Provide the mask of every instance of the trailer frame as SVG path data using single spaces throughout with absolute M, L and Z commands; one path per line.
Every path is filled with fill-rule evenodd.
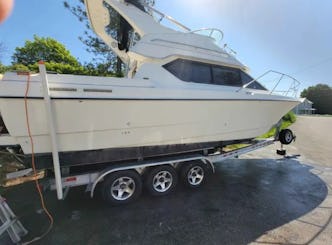
M 180 164 L 187 164 L 185 162 L 200 161 L 214 173 L 216 169 L 214 165 L 230 158 L 234 158 L 249 152 L 274 144 L 278 139 L 275 137 L 262 140 L 256 140 L 250 145 L 226 152 L 216 152 L 212 154 L 196 154 L 181 156 L 161 157 L 157 160 L 149 160 L 133 161 L 126 164 L 123 163 L 119 164 L 114 164 L 98 171 L 93 171 L 81 174 L 65 176 L 61 180 L 61 186 L 65 189 L 64 193 L 64 197 L 68 194 L 69 188 L 86 185 L 86 192 L 90 192 L 90 197 L 93 198 L 98 183 L 100 183 L 109 175 L 116 172 L 126 170 L 135 170 L 141 175 L 143 175 L 145 169 L 158 166 L 166 165 L 170 165 L 176 168 Z M 50 179 L 46 189 L 57 190 L 57 186 L 54 179 Z

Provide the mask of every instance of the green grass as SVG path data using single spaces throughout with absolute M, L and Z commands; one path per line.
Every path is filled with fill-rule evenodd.
M 269 138 L 274 136 L 276 131 L 276 127 L 274 127 L 269 130 L 269 131 L 262 135 L 256 138 Z M 281 128 L 282 129 L 288 128 L 292 123 L 293 125 L 293 122 L 287 121 L 282 121 Z
M 227 151 L 226 152 L 242 148 L 247 146 L 251 144 L 231 144 L 233 145 L 228 145 L 223 148 L 223 151 Z
M 287 128 L 296 121 L 296 117 L 294 113 L 291 111 L 282 117 L 282 119 L 281 128 L 279 129 L 283 129 Z M 276 127 L 274 127 L 269 130 L 269 131 L 262 135 L 256 138 L 267 138 L 272 137 L 274 136 L 276 131 Z

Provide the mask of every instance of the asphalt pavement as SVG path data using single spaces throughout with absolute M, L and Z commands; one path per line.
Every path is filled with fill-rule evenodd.
M 332 116 L 298 116 L 296 123 L 291 126 L 291 128 L 297 134 L 297 139 L 293 146 L 294 146 L 305 156 L 306 160 L 312 164 L 327 167 L 332 167 Z

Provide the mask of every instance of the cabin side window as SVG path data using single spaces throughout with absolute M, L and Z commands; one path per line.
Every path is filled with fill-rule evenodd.
M 162 66 L 167 70 L 182 81 L 209 84 L 240 87 L 252 81 L 253 80 L 250 76 L 239 69 L 230 67 L 223 66 L 219 66 L 205 63 L 180 59 L 178 59 Z M 267 90 L 262 85 L 255 81 L 248 86 L 247 88 L 263 90 Z
M 176 60 L 164 65 L 164 68 L 177 77 L 181 80 L 186 81 L 190 81 L 191 73 L 191 68 L 189 64 L 183 60 Z
M 242 86 L 242 83 L 240 74 L 240 70 L 234 68 L 217 66 L 213 66 L 212 68 L 213 78 L 213 83 L 218 85 L 233 86 L 238 86 L 238 87 Z
M 178 59 L 178 60 L 173 61 L 165 65 L 164 64 L 164 68 L 174 75 L 180 79 L 184 81 L 190 82 L 201 83 L 211 83 L 212 79 L 211 74 L 211 69 L 209 64 L 205 64 L 203 63 L 185 60 Z
M 201 83 L 210 83 L 212 82 L 211 71 L 210 65 L 202 63 L 196 62 L 192 62 L 191 67 L 192 71 L 191 72 L 191 80 L 192 82 Z
M 248 84 L 247 88 L 262 90 L 268 90 L 258 82 L 256 81 L 252 82 L 249 86 Z M 242 71 L 241 72 L 241 77 L 243 85 L 244 85 L 252 81 L 253 79 L 253 78 L 249 76 L 249 75 Z

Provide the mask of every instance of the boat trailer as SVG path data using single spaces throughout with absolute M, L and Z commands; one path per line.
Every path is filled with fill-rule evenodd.
M 130 202 L 138 197 L 141 191 L 143 179 L 149 192 L 153 195 L 163 195 L 172 191 L 176 184 L 180 175 L 181 181 L 187 186 L 191 188 L 196 188 L 202 185 L 205 181 L 209 173 L 214 173 L 215 169 L 214 165 L 222 162 L 227 159 L 236 158 L 242 155 L 273 144 L 279 139 L 275 137 L 266 139 L 253 141 L 251 144 L 237 149 L 225 152 L 221 151 L 210 154 L 194 154 L 182 156 L 161 157 L 154 160 L 143 160 L 126 163 L 114 164 L 97 171 L 93 171 L 75 175 L 70 175 L 61 178 L 61 184 L 64 191 L 64 199 L 70 188 L 77 186 L 86 186 L 86 192 L 90 192 L 91 199 L 94 195 L 97 185 L 101 186 L 103 199 L 108 202 L 115 205 Z M 57 190 L 55 179 L 50 179 L 44 187 L 46 189 Z M 286 151 L 282 147 L 276 154 L 285 155 Z M 296 139 L 293 136 L 292 140 Z

